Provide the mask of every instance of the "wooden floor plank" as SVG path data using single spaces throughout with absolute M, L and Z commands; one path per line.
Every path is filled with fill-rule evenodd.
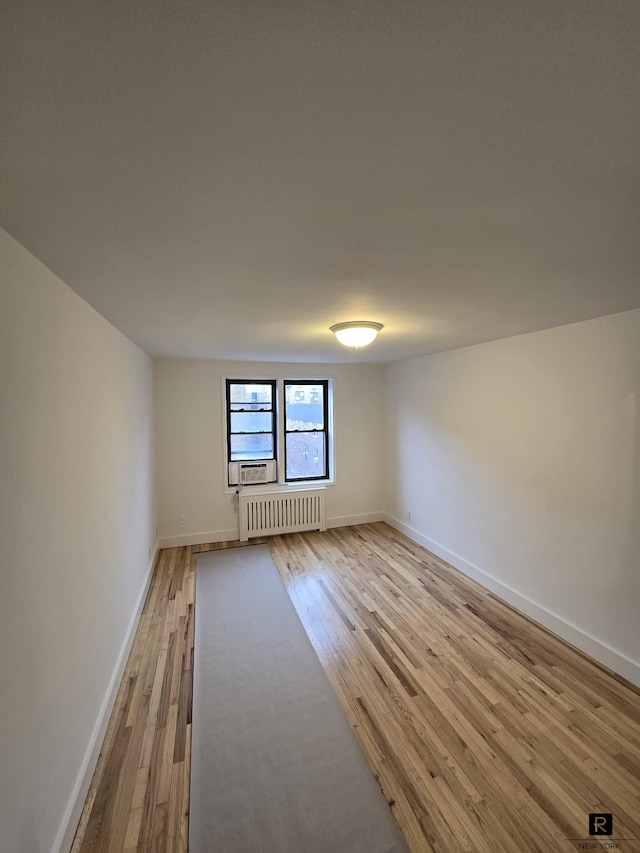
M 640 850 L 640 692 L 387 525 L 380 523 L 265 540 L 332 685 L 396 819 L 413 853 L 432 853 L 572 849 L 567 839 L 587 837 L 589 811 L 612 811 L 616 836 L 627 838 L 621 850 Z M 72 853 L 187 852 L 188 824 L 196 554 L 240 544 L 227 542 L 171 549 L 161 552 L 75 840 Z

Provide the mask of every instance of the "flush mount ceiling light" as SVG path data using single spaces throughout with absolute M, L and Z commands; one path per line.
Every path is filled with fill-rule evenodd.
M 357 348 L 365 346 L 371 343 L 376 337 L 379 331 L 383 328 L 382 324 L 376 322 L 362 321 L 352 321 L 332 325 L 330 329 L 336 336 L 339 342 L 346 346 Z

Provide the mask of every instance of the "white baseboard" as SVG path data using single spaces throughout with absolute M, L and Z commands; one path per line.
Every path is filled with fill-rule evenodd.
M 151 582 L 154 568 L 160 545 L 159 539 L 155 545 L 154 552 L 148 567 L 146 577 L 136 603 L 123 643 L 86 751 L 84 759 L 52 849 L 53 853 L 67 853 L 71 847 L 101 750 L 108 725 L 117 696 L 134 639 L 142 611 Z
M 169 548 L 205 544 L 211 542 L 234 541 L 239 539 L 239 532 L 237 527 L 231 529 L 212 531 L 174 536 L 165 537 L 160 539 L 159 544 L 159 548 Z
M 327 519 L 327 527 L 332 528 L 344 526 L 352 526 L 360 524 L 379 522 L 385 519 L 385 515 L 383 512 L 374 512 L 355 515 L 335 517 Z
M 237 527 L 232 529 L 212 531 L 160 538 L 159 544 L 160 548 L 166 548 L 199 545 L 211 542 L 233 541 L 238 540 L 239 534 Z M 377 522 L 382 521 L 385 517 L 384 513 L 380 512 L 368 513 L 356 515 L 327 518 L 327 527 L 329 528 Z
M 597 661 L 637 686 L 640 686 L 640 664 L 632 660 L 617 650 L 610 647 L 561 617 L 545 608 L 444 547 L 423 535 L 413 528 L 387 513 L 383 517 L 384 521 L 492 592 L 521 612 Z

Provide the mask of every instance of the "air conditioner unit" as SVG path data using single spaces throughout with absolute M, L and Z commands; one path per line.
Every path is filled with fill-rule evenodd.
M 275 460 L 266 460 L 264 461 L 253 461 L 233 462 L 229 464 L 229 481 L 231 485 L 235 484 L 242 485 L 257 485 L 270 483 L 276 481 L 276 465 Z

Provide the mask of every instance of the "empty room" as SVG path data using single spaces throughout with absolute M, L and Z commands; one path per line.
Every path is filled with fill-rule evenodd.
M 438 853 L 640 849 L 640 5 L 632 0 L 441 0 L 273 2 L 10 3 L 0 8 L 0 400 L 2 589 L 1 610 L 0 851 L 12 853 Z

